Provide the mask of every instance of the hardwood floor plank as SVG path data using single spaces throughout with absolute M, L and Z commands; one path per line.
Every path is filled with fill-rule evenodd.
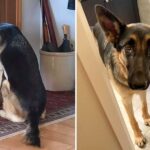
M 74 127 L 74 117 L 73 119 L 69 119 L 65 121 L 58 123 L 46 126 L 41 128 L 41 141 L 42 145 L 41 149 L 30 146 L 24 144 L 24 139 L 23 134 L 20 134 L 10 138 L 5 139 L 0 141 L 0 150 L 74 150 L 74 143 L 75 138 Z
M 57 125 L 51 125 L 51 128 L 47 127 L 43 128 L 46 129 L 50 132 L 54 131 L 62 134 L 70 136 L 74 136 L 75 135 L 74 130 L 74 128 L 66 125 L 64 124 L 59 123 L 61 124 Z
M 61 123 L 62 124 L 70 127 L 75 128 L 75 119 L 71 118 L 73 119 L 70 119 Z
M 67 144 L 74 145 L 74 141 L 71 139 L 74 139 L 74 136 L 72 136 L 66 135 L 58 132 L 52 131 L 47 130 L 49 129 L 44 129 L 43 133 L 42 131 L 41 134 L 41 138 L 45 138 L 51 141 L 56 141 L 61 142 L 65 144 Z

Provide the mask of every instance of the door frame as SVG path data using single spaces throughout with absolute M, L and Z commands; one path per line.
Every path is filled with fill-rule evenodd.
M 0 3 L 0 9 L 1 7 L 0 12 L 1 16 L 0 17 L 0 22 L 6 22 L 14 24 L 20 28 L 21 28 L 22 22 L 22 0 L 1 0 Z
M 77 55 L 80 60 L 85 71 L 97 96 L 99 100 L 99 101 L 103 108 L 106 115 L 115 134 L 123 150 L 133 150 L 134 148 L 133 144 L 128 131 L 124 120 L 119 108 L 119 106 L 116 100 L 109 81 L 108 82 L 108 77 L 107 72 L 99 55 L 99 52 L 97 44 L 91 31 L 84 13 L 81 3 L 77 0 L 77 10 L 78 8 L 77 15 L 77 28 L 78 32 L 77 37 L 77 44 L 78 42 L 77 49 Z M 81 46 L 80 42 L 84 42 L 83 41 L 87 44 L 85 44 Z

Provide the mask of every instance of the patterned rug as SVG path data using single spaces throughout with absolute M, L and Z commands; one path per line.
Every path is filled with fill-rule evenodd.
M 75 99 L 74 92 L 47 92 L 47 96 L 46 113 L 46 117 L 45 119 L 41 119 L 40 123 L 43 124 L 50 122 L 55 121 L 62 118 L 73 115 L 75 111 Z M 25 123 L 14 123 L 5 119 L 1 118 L 0 119 L 0 139 L 2 139 L 9 136 L 10 134 L 10 136 L 17 132 L 24 130 L 26 127 Z

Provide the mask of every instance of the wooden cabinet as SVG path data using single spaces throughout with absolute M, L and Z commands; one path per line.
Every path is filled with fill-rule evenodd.
M 0 0 L 0 23 L 5 22 L 11 23 L 17 25 L 19 27 L 21 27 L 21 0 Z
M 95 4 L 100 4 L 104 6 L 108 9 L 110 10 L 124 22 L 127 23 L 131 23 L 140 22 L 139 14 L 137 4 L 137 0 L 83 0 L 82 3 L 82 5 L 86 15 L 88 21 L 91 26 L 95 24 L 96 20 L 94 9 Z

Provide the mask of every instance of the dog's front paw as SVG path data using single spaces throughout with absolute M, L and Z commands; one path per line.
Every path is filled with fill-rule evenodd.
M 40 142 L 40 138 L 37 136 L 31 135 L 33 134 L 28 133 L 27 135 L 26 133 L 26 144 L 39 147 L 41 146 Z
M 146 126 L 150 126 L 150 118 L 146 119 L 144 119 L 144 123 Z
M 138 147 L 143 148 L 145 146 L 146 142 L 146 138 L 142 137 L 144 136 L 140 136 L 135 138 L 135 142 Z

